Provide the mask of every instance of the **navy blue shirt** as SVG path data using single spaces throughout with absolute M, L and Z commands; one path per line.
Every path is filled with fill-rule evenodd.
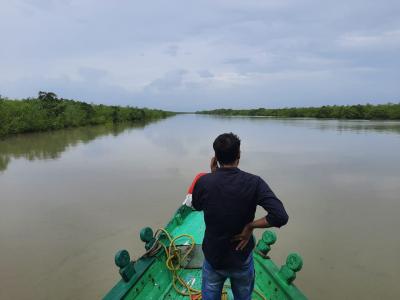
M 205 234 L 202 247 L 206 260 L 216 269 L 224 269 L 238 267 L 243 264 L 254 247 L 254 241 L 252 238 L 242 251 L 234 250 L 238 243 L 230 241 L 234 235 L 241 233 L 243 229 L 246 225 L 254 220 L 257 205 L 262 206 L 267 212 L 266 219 L 271 226 L 276 227 L 280 227 L 286 224 L 288 220 L 288 216 L 281 201 L 275 195 L 264 180 L 258 176 L 243 171 L 238 168 L 219 168 L 216 172 L 207 174 L 199 178 L 194 188 L 192 195 L 192 204 L 195 209 L 204 211 L 204 218 L 206 226 Z

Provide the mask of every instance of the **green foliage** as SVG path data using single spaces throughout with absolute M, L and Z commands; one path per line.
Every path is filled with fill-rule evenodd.
M 290 108 L 274 109 L 268 109 L 264 108 L 235 110 L 229 109 L 219 109 L 207 111 L 200 111 L 196 113 L 203 114 L 235 116 L 259 116 L 284 117 L 323 118 L 346 119 L 359 119 L 382 120 L 400 120 L 400 103 L 397 104 L 389 103 L 388 104 L 370 105 L 372 104 L 361 105 L 333 106 L 311 107 Z
M 167 117 L 175 113 L 160 110 L 131 107 L 125 107 L 98 105 L 90 104 L 83 102 L 65 99 L 59 99 L 56 94 L 40 91 L 37 98 L 31 98 L 20 100 L 10 100 L 0 96 L 0 137 L 6 135 L 19 133 L 60 129 L 62 128 L 110 123 L 132 122 L 143 121 Z

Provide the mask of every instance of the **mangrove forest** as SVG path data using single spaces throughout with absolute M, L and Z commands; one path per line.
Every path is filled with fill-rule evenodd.
M 343 119 L 354 119 L 377 120 L 400 120 L 400 103 L 396 104 L 392 103 L 382 104 L 374 105 L 370 104 L 360 105 L 351 105 L 341 106 L 335 105 L 331 106 L 311 107 L 297 107 L 274 109 L 263 108 L 253 109 L 220 109 L 200 111 L 196 113 L 203 114 L 234 116 L 265 116 L 272 117 L 295 118 L 320 118 Z
M 136 122 L 147 121 L 162 118 L 173 115 L 173 112 L 152 109 L 132 107 L 108 106 L 100 104 L 89 104 L 85 102 L 59 98 L 54 93 L 40 91 L 37 98 L 30 98 L 19 100 L 13 100 L 6 98 L 0 97 L 0 138 L 12 134 L 39 131 L 53 130 L 71 127 L 111 123 Z

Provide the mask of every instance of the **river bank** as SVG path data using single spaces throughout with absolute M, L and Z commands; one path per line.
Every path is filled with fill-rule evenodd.
M 0 97 L 0 138 L 5 136 L 20 133 L 55 130 L 59 129 L 91 125 L 97 125 L 110 123 L 139 122 L 163 118 L 174 115 L 174 112 L 153 109 L 130 107 L 111 106 L 92 104 L 74 100 L 58 98 L 54 93 L 39 92 L 38 97 L 19 100 L 14 100 Z
M 296 107 L 273 109 L 262 108 L 254 109 L 220 109 L 199 111 L 195 113 L 202 114 L 234 116 L 263 116 L 285 118 L 315 118 L 322 119 L 373 120 L 400 120 L 400 103 L 387 103 L 389 104 L 370 105 L 372 104 L 344 105 L 340 106 L 336 105 L 316 107 Z

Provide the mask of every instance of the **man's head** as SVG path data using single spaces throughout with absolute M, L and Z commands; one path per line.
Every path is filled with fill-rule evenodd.
M 215 155 L 218 161 L 222 165 L 226 165 L 235 164 L 236 160 L 240 159 L 240 140 L 238 136 L 232 133 L 225 133 L 218 136 L 215 140 L 213 144 L 214 152 L 215 150 Z

